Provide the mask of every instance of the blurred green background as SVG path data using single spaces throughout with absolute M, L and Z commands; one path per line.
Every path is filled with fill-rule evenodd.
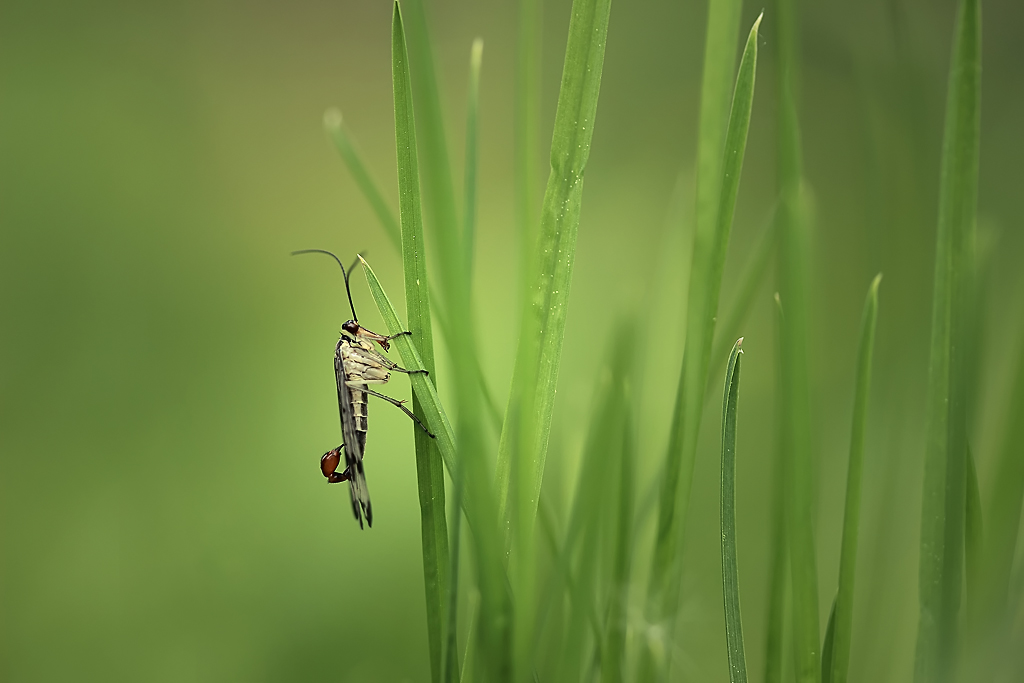
M 429 681 L 411 425 L 397 410 L 374 405 L 367 466 L 377 523 L 362 533 L 351 517 L 345 488 L 327 486 L 316 465 L 320 455 L 340 441 L 331 355 L 346 309 L 339 274 L 329 261 L 288 258 L 291 249 L 321 247 L 349 255 L 363 249 L 394 300 L 403 292 L 400 261 L 321 129 L 324 108 L 337 104 L 392 205 L 397 206 L 390 72 L 390 2 L 18 2 L 3 0 L 0 14 L 0 679 L 12 681 Z M 884 272 L 865 467 L 864 509 L 851 676 L 864 681 L 905 680 L 910 672 L 917 619 L 916 583 L 926 369 L 940 148 L 954 1 L 803 2 L 801 114 L 805 171 L 814 202 L 812 388 L 819 481 L 818 554 L 823 611 L 830 605 L 837 569 L 857 332 L 864 293 L 875 272 Z M 546 486 L 557 506 L 567 500 L 609 331 L 624 312 L 635 312 L 658 342 L 643 379 L 639 495 L 649 547 L 653 488 L 679 366 L 705 9 L 703 2 L 631 1 L 613 5 L 600 106 L 588 171 Z M 473 37 L 484 37 L 479 233 L 474 289 L 486 375 L 499 398 L 507 393 L 517 326 L 517 238 L 512 213 L 512 105 L 516 4 L 439 0 L 428 5 L 453 157 L 460 178 L 468 55 Z M 1020 41 L 1024 5 L 1004 0 L 985 3 L 979 231 L 989 268 L 982 365 L 971 437 L 985 497 L 1005 421 L 1007 385 L 1024 320 L 1022 175 L 1024 103 Z M 740 567 L 751 669 L 758 672 L 763 654 L 770 461 L 775 408 L 771 275 L 763 284 L 747 322 L 739 440 Z M 697 462 L 676 662 L 686 680 L 726 680 L 718 556 L 718 445 L 715 427 L 707 427 Z M 723 296 L 728 306 L 736 275 L 775 202 L 772 7 L 761 26 L 763 54 Z M 570 8 L 569 0 L 548 0 L 544 17 L 541 161 L 545 160 Z M 370 329 L 382 328 L 361 278 L 354 278 L 357 310 Z M 763 7 L 744 7 L 744 32 Z M 399 378 L 389 392 L 404 398 L 408 385 Z M 439 351 L 442 399 L 448 358 Z M 705 426 L 716 423 L 717 389 Z

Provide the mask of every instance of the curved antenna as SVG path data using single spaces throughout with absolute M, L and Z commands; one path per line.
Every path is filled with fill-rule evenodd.
M 331 256 L 337 262 L 343 273 L 347 295 L 353 315 L 353 320 L 359 321 L 355 311 L 350 289 L 349 282 L 350 273 L 355 266 L 356 261 L 346 270 L 343 264 L 335 254 L 329 251 L 320 249 L 305 249 L 291 252 L 291 256 L 310 253 L 319 253 Z

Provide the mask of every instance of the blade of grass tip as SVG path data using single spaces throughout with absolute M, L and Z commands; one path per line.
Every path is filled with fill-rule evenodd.
M 862 467 L 873 350 L 878 308 L 878 289 L 882 278 L 879 273 L 870 285 L 863 313 L 857 369 L 848 470 L 838 586 L 830 624 L 833 639 L 829 653 L 823 648 L 823 681 L 825 671 L 829 673 L 828 680 L 832 683 L 845 683 L 848 675 L 852 630 L 854 586 L 859 529 Z
M 736 422 L 743 338 L 735 342 L 728 361 L 723 399 L 721 470 L 721 523 L 723 587 L 727 656 L 731 683 L 746 683 L 747 677 L 741 618 L 737 553 L 735 508 L 736 476 Z
M 383 197 L 379 187 L 371 177 L 359 152 L 354 138 L 343 121 L 341 112 L 334 108 L 330 108 L 324 114 L 324 127 L 360 189 L 373 210 L 394 248 L 401 256 L 402 248 L 399 222 Z M 430 298 L 433 303 L 432 313 L 438 320 L 442 329 L 447 329 L 446 316 L 439 306 L 439 300 L 432 282 L 430 288 Z
M 779 0 L 776 26 L 778 31 L 778 176 L 780 199 L 778 220 L 779 242 L 777 275 L 780 296 L 787 309 L 781 325 L 781 392 L 783 445 L 787 535 L 790 557 L 794 662 L 797 680 L 801 683 L 817 683 L 821 675 L 818 586 L 814 532 L 814 469 L 810 438 L 810 383 L 807 364 L 809 279 L 808 223 L 801 193 L 802 178 L 799 123 L 797 114 L 799 18 L 795 0 Z
M 433 386 L 435 378 L 429 295 L 422 230 L 415 124 L 404 35 L 398 3 L 393 11 L 392 64 L 396 143 L 406 303 L 410 334 L 401 336 L 419 350 L 418 364 L 410 367 L 429 371 L 429 377 L 422 372 L 410 376 Z M 427 608 L 428 637 L 432 682 L 441 683 L 446 602 L 449 591 L 449 549 L 444 494 L 444 472 L 436 441 L 414 425 L 417 474 L 421 515 L 421 535 Z M 428 418 L 418 391 L 413 394 L 413 412 L 421 421 Z M 363 260 L 368 282 L 373 273 Z
M 648 623 L 657 626 L 666 643 L 672 643 L 679 596 L 680 554 L 696 453 L 696 446 L 703 407 L 723 269 L 745 150 L 755 83 L 759 15 L 748 34 L 737 74 L 725 137 L 724 152 L 722 159 L 719 203 L 710 224 L 699 198 L 688 298 L 685 344 L 661 491 L 657 532 L 646 605 Z M 719 71 L 707 65 L 708 59 L 720 58 L 727 42 L 732 50 L 734 32 L 717 13 L 738 12 L 738 8 L 726 9 L 727 2 L 710 4 L 704 81 Z M 649 642 L 641 653 L 639 680 L 646 681 L 663 676 L 668 660 L 658 661 L 658 652 L 672 652 L 661 643 Z M 706 105 L 702 104 L 701 137 L 698 144 L 703 147 L 713 143 L 714 135 L 705 136 L 712 121 L 705 121 Z M 701 98 L 708 96 L 710 85 L 704 85 Z M 698 196 L 702 182 L 698 178 Z M 723 154 L 720 147 L 714 153 Z
M 472 281 L 476 218 L 476 201 L 479 123 L 479 90 L 483 43 L 482 39 L 476 37 L 471 49 L 466 132 L 464 184 L 464 213 L 463 240 L 465 249 L 466 277 L 468 282 Z
M 521 271 L 524 275 L 519 283 L 521 290 L 521 305 L 525 306 L 529 298 L 527 289 L 532 283 L 528 275 L 535 271 L 535 252 L 538 231 L 539 133 L 540 72 L 542 45 L 542 0 L 519 0 L 517 32 L 514 108 L 514 156 L 513 160 L 515 220 L 520 237 Z
M 539 237 L 531 252 L 537 257 L 527 277 L 531 291 L 524 305 L 511 391 L 499 448 L 497 482 L 499 518 L 508 530 L 509 517 L 508 496 L 514 449 L 521 455 L 522 479 L 518 488 L 524 502 L 520 510 L 523 525 L 532 527 L 544 466 L 562 345 L 582 199 L 583 179 L 589 153 L 600 88 L 611 0 L 574 0 L 572 9 L 550 153 L 551 168 L 543 202 Z
M 927 411 L 927 429 L 922 507 L 919 588 L 920 610 L 914 681 L 948 681 L 955 669 L 964 556 L 964 530 L 966 511 L 966 398 L 970 386 L 964 349 L 970 348 L 969 307 L 972 292 L 974 231 L 976 214 L 980 109 L 980 74 L 981 46 L 980 1 L 962 0 L 959 4 L 950 71 L 941 167 Z
M 341 111 L 330 107 L 324 114 L 324 127 L 350 172 L 357 185 L 363 193 L 396 250 L 401 251 L 401 237 L 399 224 L 375 182 L 370 175 L 368 170 L 360 155 L 350 132 L 344 123 Z
M 784 496 L 785 492 L 784 478 L 781 410 L 776 407 L 776 424 L 775 457 L 772 480 L 772 502 L 769 592 L 764 678 L 765 683 L 780 683 L 783 679 L 783 655 L 786 645 L 787 608 L 789 604 L 787 592 L 789 584 L 788 548 L 786 533 Z M 782 308 L 778 292 L 774 294 L 776 331 L 776 383 L 781 384 L 781 344 Z

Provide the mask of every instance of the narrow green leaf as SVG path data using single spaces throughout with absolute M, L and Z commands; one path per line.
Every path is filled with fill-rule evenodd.
M 602 673 L 602 683 L 620 683 L 626 679 L 625 663 L 628 626 L 627 618 L 629 585 L 633 558 L 634 472 L 636 454 L 630 412 L 630 397 L 624 394 L 622 404 L 623 415 L 621 452 L 617 461 L 618 503 L 608 610 L 604 628 L 605 640 L 601 665 Z
M 647 594 L 647 617 L 649 622 L 661 626 L 667 642 L 672 642 L 679 591 L 680 554 L 690 493 L 699 427 L 703 410 L 722 276 L 745 150 L 755 83 L 760 15 L 749 32 L 737 74 L 725 141 L 718 206 L 713 224 L 698 222 L 694 237 L 694 246 L 690 280 L 685 349 L 678 387 L 661 492 L 655 551 Z M 709 11 L 708 60 L 734 33 L 716 13 L 739 11 L 726 8 L 730 3 L 711 3 Z M 639 680 L 650 681 L 662 674 L 669 662 L 656 653 L 664 644 L 650 643 L 642 653 Z M 714 135 L 705 135 L 705 122 L 702 118 L 700 145 L 714 144 Z M 718 70 L 705 64 L 705 81 Z M 719 48 L 712 51 L 712 42 Z
M 624 615 L 625 605 L 619 603 L 629 569 L 629 554 L 623 546 L 628 543 L 632 525 L 632 474 L 624 474 L 627 481 L 623 484 L 621 470 L 623 459 L 629 457 L 627 428 L 628 412 L 626 384 L 635 342 L 629 331 L 635 329 L 635 324 L 626 321 L 615 326 L 620 332 L 613 341 L 609 364 L 600 369 L 595 401 L 564 541 L 556 553 L 556 580 L 564 582 L 570 602 L 564 640 L 559 652 L 559 665 L 554 680 L 580 680 L 591 652 L 603 651 L 609 633 L 603 626 Z M 604 676 L 622 675 L 620 658 L 612 668 L 604 671 Z M 619 535 L 623 521 L 622 515 L 629 517 L 626 536 Z M 624 500 L 620 497 L 624 485 L 629 485 Z M 615 643 L 613 657 L 622 652 Z M 607 597 L 608 607 L 602 608 L 601 601 Z M 622 506 L 628 506 L 629 512 L 622 511 Z M 541 605 L 542 615 L 548 605 Z M 611 578 L 610 582 L 602 581 L 602 577 Z M 615 628 L 625 628 L 620 622 Z
M 403 335 L 401 346 L 416 347 L 421 354 L 412 368 L 427 370 L 431 375 L 430 380 L 423 374 L 411 375 L 415 383 L 433 385 L 434 363 L 428 285 L 422 227 L 415 125 L 407 53 L 400 9 L 396 1 L 394 6 L 392 40 L 392 68 L 404 274 L 410 335 Z M 443 663 L 443 636 L 445 628 L 446 600 L 449 594 L 449 549 L 444 494 L 444 472 L 436 441 L 414 426 L 417 472 L 421 517 L 421 535 L 427 608 L 428 639 L 432 682 L 440 683 Z M 438 432 L 428 418 L 418 391 L 413 395 L 413 412 Z M 372 272 L 363 260 L 368 282 L 372 277 Z M 390 330 L 394 321 L 385 320 Z
M 445 310 L 450 313 L 449 323 L 455 322 L 456 314 L 453 310 L 453 298 L 466 296 L 468 291 L 467 271 L 464 259 L 465 251 L 457 217 L 453 182 L 444 126 L 440 89 L 423 0 L 405 0 L 408 16 L 410 50 L 414 59 L 412 85 L 416 108 L 419 113 L 421 136 L 419 140 L 423 155 L 422 186 L 431 238 L 436 251 Z M 446 337 L 446 342 L 457 341 Z
M 476 202 L 479 124 L 479 90 L 483 43 L 482 39 L 476 38 L 473 43 L 471 52 L 465 151 L 463 233 L 465 253 L 464 258 L 467 270 L 466 278 L 471 284 L 475 236 L 476 214 Z
M 799 19 L 796 0 L 779 0 L 777 8 L 778 148 L 777 154 L 779 193 L 778 234 L 779 242 L 777 275 L 779 292 L 786 309 L 780 331 L 780 389 L 782 412 L 782 430 L 785 514 L 790 559 L 794 664 L 797 682 L 817 683 L 821 674 L 817 571 L 814 532 L 814 460 L 811 448 L 811 426 L 808 366 L 809 236 L 801 189 L 802 183 L 800 129 L 798 117 Z
M 538 183 L 539 157 L 540 77 L 542 34 L 542 0 L 519 0 L 517 31 L 514 108 L 514 155 L 513 159 L 515 218 L 520 237 L 521 270 L 526 275 L 534 272 L 534 262 L 538 228 Z M 528 288 L 533 282 L 525 276 L 520 283 L 524 301 L 528 300 Z
M 463 468 L 458 466 L 452 477 L 454 492 L 450 565 L 451 569 L 451 578 L 449 584 L 447 611 L 447 620 L 443 640 L 444 652 L 442 670 L 442 681 L 454 683 L 460 679 L 460 669 L 458 661 L 457 622 L 460 556 L 462 509 L 465 482 Z
M 497 485 L 500 518 L 507 528 L 509 521 L 508 497 L 514 450 L 519 457 L 521 480 L 518 487 L 521 502 L 518 513 L 522 532 L 533 524 L 544 467 L 562 345 L 582 199 L 583 179 L 589 154 L 600 88 L 611 0 L 574 0 L 573 5 L 551 146 L 551 170 L 543 202 L 539 239 L 533 250 L 537 259 L 529 276 L 531 284 L 523 314 L 508 408 L 499 446 Z
M 981 32 L 979 0 L 962 0 L 959 5 L 950 70 L 941 169 L 927 405 L 927 430 L 922 508 L 919 588 L 920 610 L 914 680 L 919 683 L 949 680 L 955 670 L 963 573 L 966 506 L 967 416 L 966 400 L 971 386 L 968 370 L 971 364 L 965 353 L 971 345 L 970 312 L 973 290 L 973 254 L 977 192 L 980 97 Z
M 881 279 L 881 273 L 871 283 L 863 312 L 852 423 L 838 589 L 829 623 L 833 639 L 830 644 L 830 652 L 822 651 L 823 673 L 827 671 L 830 683 L 843 683 L 847 680 L 851 646 L 854 586 L 859 528 L 861 479 L 867 412 L 878 304 L 878 290 Z
M 723 589 L 727 653 L 731 683 L 747 683 L 746 664 L 742 630 L 739 587 L 736 535 L 735 501 L 736 481 L 735 471 L 736 445 L 736 425 L 742 351 L 742 337 L 735 342 L 728 362 L 723 399 L 721 474 L 721 528 L 722 550 Z
M 986 595 L 984 599 L 984 616 L 989 623 L 1001 622 L 1008 603 L 1008 592 L 1013 566 L 1014 554 L 1019 542 L 1019 530 L 1024 492 L 1024 458 L 1021 454 L 1024 449 L 1024 420 L 1018 418 L 1024 414 L 1024 343 L 1020 343 L 1011 398 L 1009 403 L 1008 420 L 994 479 L 991 502 L 987 514 L 989 528 L 986 538 L 984 563 Z M 1024 566 L 1020 571 L 1024 577 Z
M 324 127 L 360 189 L 363 193 L 396 250 L 401 251 L 401 237 L 399 224 L 375 182 L 371 177 L 339 110 L 332 108 L 324 113 Z
M 781 683 L 783 679 L 783 656 L 788 644 L 786 639 L 787 609 L 789 605 L 788 592 L 790 582 L 788 545 L 786 535 L 785 508 L 784 456 L 782 442 L 782 411 L 776 408 L 776 429 L 775 457 L 773 465 L 770 558 L 769 598 L 765 648 L 764 683 Z M 778 292 L 774 294 L 775 307 L 776 349 L 781 347 L 782 308 Z M 781 353 L 776 353 L 776 382 L 781 385 Z
M 836 605 L 837 597 L 833 601 L 826 627 L 825 635 L 822 647 L 822 666 L 821 671 L 822 683 L 833 683 L 833 672 L 836 612 Z

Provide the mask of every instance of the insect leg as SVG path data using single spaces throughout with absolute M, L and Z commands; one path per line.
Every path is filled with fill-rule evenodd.
M 370 395 L 376 396 L 398 407 L 417 423 L 420 428 L 431 438 L 435 438 L 435 436 L 417 416 L 403 404 L 407 401 L 402 400 L 398 400 L 380 393 L 371 390 L 363 385 L 361 390 Z

